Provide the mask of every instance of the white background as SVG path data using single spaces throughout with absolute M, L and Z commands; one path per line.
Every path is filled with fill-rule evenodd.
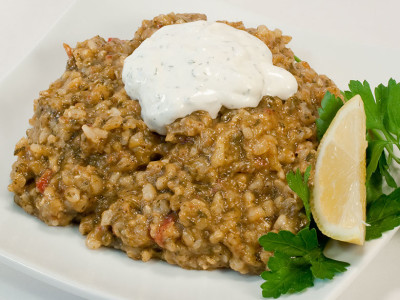
M 7 75 L 40 40 L 57 20 L 68 8 L 75 1 L 71 0 L 56 1 L 48 0 L 0 0 L 0 79 Z M 400 267 L 400 258 L 398 254 L 400 247 L 400 232 L 398 232 L 392 240 L 356 280 L 352 285 L 339 299 L 343 300 L 358 299 L 376 299 L 391 300 L 400 299 L 400 286 L 397 274 Z M 0 299 L 80 299 L 80 298 L 30 277 L 5 265 L 0 264 Z M 396 6 L 395 1 L 377 1 L 358 0 L 347 3 L 345 18 L 351 18 L 351 10 L 360 9 L 366 17 L 374 17 L 376 22 L 382 19 L 381 30 L 392 30 L 395 35 L 399 28 L 392 28 L 387 18 L 396 17 L 399 11 Z M 337 9 L 347 1 L 310 1 L 315 3 L 315 18 L 304 20 L 303 26 L 311 25 L 320 26 L 324 19 L 324 11 Z M 368 37 L 368 32 L 373 29 L 374 23 L 366 20 L 364 24 L 354 27 L 347 37 L 356 39 L 363 35 Z M 376 41 L 385 47 L 398 47 L 400 37 L 396 36 L 391 40 Z M 279 5 L 284 9 L 295 7 L 295 2 L 284 0 Z M 330 27 L 326 24 L 328 30 L 343 30 L 340 26 Z M 399 80 L 399 73 L 393 75 Z M 343 21 L 336 20 L 344 24 L 349 24 Z M 238 0 L 232 0 L 232 2 L 238 3 Z

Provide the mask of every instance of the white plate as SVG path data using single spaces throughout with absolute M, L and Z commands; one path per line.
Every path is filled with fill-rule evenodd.
M 124 253 L 112 249 L 88 250 L 76 227 L 52 228 L 29 216 L 13 203 L 12 196 L 5 188 L 8 184 L 14 146 L 18 139 L 23 136 L 28 126 L 28 120 L 32 115 L 33 99 L 63 72 L 67 60 L 62 45 L 63 41 L 73 45 L 77 42 L 98 34 L 104 37 L 117 37 L 129 39 L 140 24 L 141 20 L 150 18 L 161 13 L 175 12 L 204 12 L 212 19 L 243 20 L 248 27 L 264 24 L 271 28 L 280 28 L 295 39 L 289 45 L 298 56 L 307 61 L 320 73 L 328 74 L 342 89 L 350 79 L 366 79 L 372 84 L 386 81 L 392 75 L 399 81 L 400 62 L 397 58 L 400 47 L 390 36 L 389 15 L 386 22 L 370 25 L 370 20 L 361 18 L 363 12 L 350 18 L 354 14 L 353 7 L 343 0 L 336 1 L 334 5 L 346 4 L 348 9 L 342 13 L 340 21 L 334 7 L 318 8 L 319 1 L 308 1 L 297 4 L 290 1 L 275 3 L 265 1 L 251 1 L 251 6 L 238 1 L 202 1 L 192 2 L 156 1 L 139 4 L 132 1 L 83 1 L 76 3 L 41 42 L 11 74 L 0 83 L 1 98 L 0 123 L 1 158 L 0 163 L 0 181 L 3 188 L 0 192 L 0 258 L 2 262 L 56 286 L 83 297 L 105 299 L 110 298 L 133 299 L 261 299 L 261 279 L 256 276 L 243 276 L 231 271 L 215 271 L 209 272 L 189 271 L 157 261 L 145 263 L 134 261 L 126 257 Z M 328 282 L 319 281 L 315 287 L 302 294 L 286 297 L 292 299 L 332 299 L 341 293 L 387 242 L 395 232 L 391 231 L 381 239 L 368 243 L 365 247 L 334 245 L 327 251 L 330 256 L 351 262 L 352 266 L 347 272 Z

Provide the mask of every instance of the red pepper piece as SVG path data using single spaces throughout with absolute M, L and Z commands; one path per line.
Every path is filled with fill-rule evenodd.
M 36 186 L 40 193 L 43 193 L 46 188 L 48 185 L 53 174 L 52 170 L 50 169 L 46 169 L 43 173 L 42 175 L 36 183 Z
M 161 224 L 154 238 L 155 242 L 161 247 L 164 247 L 164 242 L 165 244 L 164 237 L 164 232 L 171 226 L 172 226 L 175 221 L 174 215 L 168 215 L 161 223 Z

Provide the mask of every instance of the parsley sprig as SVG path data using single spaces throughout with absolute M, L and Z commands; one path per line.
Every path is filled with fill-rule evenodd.
M 390 166 L 393 162 L 400 165 L 400 158 L 399 154 L 400 146 L 400 83 L 397 83 L 394 79 L 390 79 L 387 86 L 381 84 L 376 87 L 373 94 L 370 86 L 367 81 L 350 81 L 349 87 L 349 91 L 343 92 L 347 100 L 359 93 L 364 102 L 365 114 L 367 118 L 367 138 L 368 142 L 367 157 L 367 172 L 366 176 L 367 194 L 367 225 L 365 240 L 370 240 L 381 237 L 383 233 L 400 225 L 400 189 L 393 177 Z M 384 181 L 392 191 L 389 195 L 384 194 L 382 190 L 382 185 Z
M 308 221 L 312 220 L 311 219 L 310 203 L 310 191 L 308 185 L 308 181 L 310 174 L 311 169 L 311 165 L 309 166 L 308 166 L 304 174 L 304 180 L 302 176 L 299 169 L 297 169 L 296 174 L 292 171 L 289 172 L 286 177 L 289 187 L 300 197 L 303 202 L 306 214 Z
M 277 233 L 270 232 L 259 239 L 260 243 L 266 251 L 274 251 L 274 256 L 269 259 L 268 265 L 269 271 L 265 271 L 260 275 L 266 281 L 261 286 L 263 290 L 262 293 L 264 297 L 270 297 L 277 298 L 282 294 L 299 292 L 314 285 L 315 278 L 324 279 L 331 279 L 339 272 L 344 272 L 349 264 L 344 262 L 338 261 L 328 258 L 323 254 L 323 250 L 318 241 L 316 229 L 307 227 L 299 231 L 296 235 L 288 231 L 281 231 Z
M 278 298 L 283 294 L 300 292 L 309 287 L 313 286 L 315 279 L 332 279 L 336 273 L 344 272 L 349 264 L 345 262 L 335 260 L 328 258 L 322 253 L 325 245 L 325 241 L 317 237 L 323 235 L 318 229 L 312 219 L 309 202 L 310 198 L 310 190 L 308 184 L 311 169 L 311 165 L 307 167 L 303 177 L 298 168 L 295 172 L 290 171 L 286 177 L 289 186 L 300 198 L 303 202 L 308 221 L 308 225 L 296 234 L 289 231 L 282 230 L 277 233 L 270 232 L 260 238 L 258 243 L 267 251 L 273 251 L 274 255 L 268 261 L 268 271 L 264 271 L 260 276 L 266 281 L 261 285 L 263 297 L 269 297 Z
M 400 165 L 400 157 L 397 156 L 394 149 L 396 148 L 400 150 L 400 83 L 397 83 L 394 79 L 390 79 L 387 86 L 381 84 L 375 88 L 375 98 L 367 81 L 362 82 L 358 81 L 350 81 L 349 87 L 349 91 L 344 92 L 345 97 L 349 99 L 358 93 L 363 99 L 366 116 L 367 138 L 369 143 L 368 147 L 369 159 L 367 166 L 367 182 L 379 167 L 379 171 L 389 186 L 393 188 L 397 188 L 397 184 L 388 170 L 390 164 L 393 160 Z M 388 153 L 387 159 L 384 150 Z
M 367 157 L 367 172 L 366 176 L 367 196 L 367 214 L 366 221 L 369 226 L 366 227 L 366 240 L 378 238 L 385 232 L 394 228 L 400 225 L 400 189 L 393 176 L 390 166 L 393 164 L 400 164 L 400 84 L 393 79 L 389 79 L 387 86 L 381 84 L 376 87 L 373 93 L 368 82 L 350 81 L 349 86 L 349 91 L 344 92 L 345 99 L 349 99 L 358 93 L 362 97 L 366 114 L 367 140 L 368 140 Z M 391 191 L 389 195 L 383 193 L 382 185 L 384 180 Z
M 400 85 L 394 79 L 390 79 L 387 86 L 381 84 L 372 91 L 368 82 L 350 81 L 348 90 L 343 93 L 345 101 L 358 94 L 362 97 L 366 114 L 367 140 L 368 140 L 366 186 L 367 192 L 366 241 L 381 237 L 383 233 L 400 225 L 400 189 L 393 177 L 390 166 L 393 162 L 400 164 L 399 152 L 400 148 Z M 334 260 L 326 257 L 323 253 L 326 239 L 313 222 L 309 204 L 310 193 L 308 183 L 311 169 L 309 165 L 303 177 L 299 170 L 287 173 L 287 181 L 290 188 L 302 199 L 308 220 L 308 225 L 296 234 L 286 231 L 275 233 L 270 232 L 259 239 L 260 245 L 267 251 L 273 251 L 275 255 L 268 260 L 268 270 L 263 272 L 260 276 L 266 281 L 261 285 L 263 296 L 277 298 L 283 294 L 299 292 L 314 285 L 314 279 L 331 279 L 338 273 L 344 272 L 349 265 L 348 263 Z M 318 119 L 316 120 L 317 136 L 321 139 L 338 111 L 343 106 L 343 99 L 327 92 L 322 101 Z M 383 181 L 393 190 L 388 195 L 383 193 Z
M 337 112 L 343 105 L 343 100 L 327 91 L 324 96 L 321 102 L 321 107 L 318 109 L 319 117 L 316 121 L 317 131 L 317 136 L 320 141 L 335 116 Z
M 366 229 L 366 240 L 370 240 L 375 239 L 381 237 L 383 232 L 390 230 L 400 225 L 400 188 L 398 188 L 388 195 L 383 194 L 375 201 L 369 204 L 367 212 L 367 221 L 369 225 Z
M 389 79 L 387 86 L 381 84 L 376 87 L 373 93 L 368 82 L 350 81 L 349 86 L 349 90 L 343 93 L 346 101 L 356 95 L 360 95 L 363 100 L 366 117 L 367 138 L 368 142 L 367 155 L 367 168 L 366 177 L 367 199 L 367 214 L 366 221 L 369 226 L 366 227 L 366 240 L 369 240 L 380 237 L 382 233 L 392 229 L 400 225 L 400 191 L 398 185 L 393 177 L 390 166 L 393 162 L 400 165 L 400 84 L 393 79 Z M 341 99 L 327 92 L 322 102 L 319 111 L 320 117 L 316 121 L 318 136 L 321 139 L 333 118 L 342 105 Z M 382 188 L 384 180 L 392 192 L 388 195 L 384 194 Z

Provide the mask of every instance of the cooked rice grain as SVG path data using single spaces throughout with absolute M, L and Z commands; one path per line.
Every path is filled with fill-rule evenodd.
M 65 225 L 78 222 L 80 232 L 87 236 L 87 246 L 94 249 L 103 246 L 121 249 L 134 259 L 146 261 L 152 258 L 159 258 L 188 269 L 231 268 L 242 273 L 259 273 L 264 270 L 271 253 L 262 250 L 257 239 L 266 232 L 284 230 L 296 232 L 307 223 L 302 202 L 288 187 L 285 177 L 286 172 L 299 168 L 303 173 L 309 164 L 314 165 L 317 145 L 315 122 L 318 107 L 326 90 L 340 96 L 339 91 L 330 79 L 317 73 L 305 62 L 295 62 L 293 52 L 285 46 L 292 38 L 282 35 L 280 30 L 271 31 L 264 26 L 246 29 L 241 22 L 227 24 L 253 34 L 267 44 L 272 51 L 274 64 L 294 74 L 299 86 L 298 92 L 286 101 L 273 97 L 264 97 L 257 108 L 228 109 L 222 108 L 217 118 L 212 120 L 207 112 L 197 111 L 168 125 L 166 137 L 150 132 L 141 118 L 139 102 L 128 98 L 121 80 L 123 61 L 144 40 L 162 26 L 205 19 L 203 14 L 168 14 L 144 21 L 132 40 L 126 41 L 114 38 L 107 41 L 97 36 L 79 44 L 73 49 L 65 45 L 69 58 L 65 73 L 35 100 L 34 115 L 30 122 L 32 126 L 16 146 L 15 153 L 18 157 L 12 168 L 10 190 L 15 193 L 15 202 L 28 212 L 50 225 Z

